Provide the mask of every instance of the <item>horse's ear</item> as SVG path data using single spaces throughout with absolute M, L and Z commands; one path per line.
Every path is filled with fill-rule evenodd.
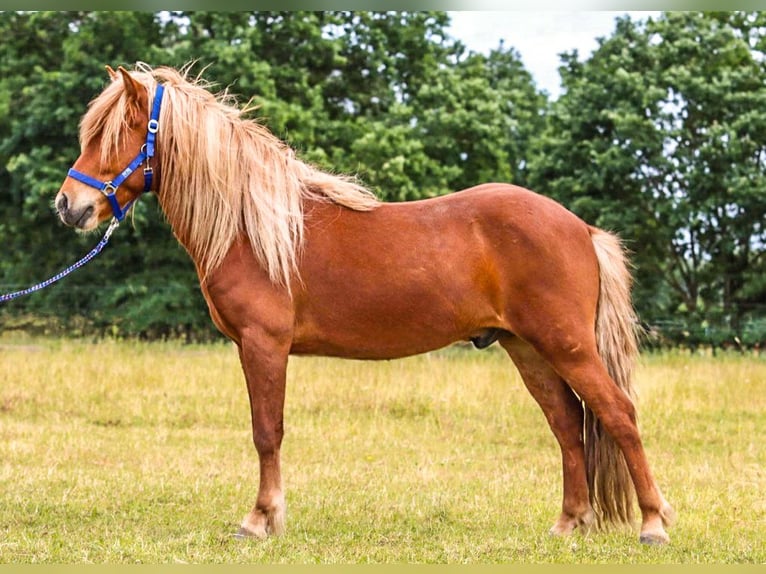
M 112 82 L 116 81 L 119 77 L 118 73 L 114 71 L 114 69 L 110 67 L 112 66 L 106 65 L 105 68 Z
M 120 66 L 119 65 L 118 70 L 122 74 L 123 82 L 128 98 L 134 102 L 138 102 L 139 98 L 140 85 L 130 74 L 124 67 Z

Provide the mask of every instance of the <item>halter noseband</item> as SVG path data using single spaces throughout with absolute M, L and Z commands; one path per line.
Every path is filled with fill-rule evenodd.
M 156 90 L 149 121 L 148 121 L 146 141 L 133 161 L 116 177 L 112 180 L 104 182 L 87 175 L 70 167 L 67 176 L 98 190 L 107 198 L 117 221 L 122 221 L 135 199 L 127 203 L 124 207 L 120 206 L 116 196 L 117 189 L 133 172 L 145 162 L 144 171 L 144 193 L 151 191 L 153 175 L 153 170 L 148 161 L 155 155 L 155 145 L 156 137 L 159 127 L 159 118 L 164 89 L 164 85 L 158 84 Z

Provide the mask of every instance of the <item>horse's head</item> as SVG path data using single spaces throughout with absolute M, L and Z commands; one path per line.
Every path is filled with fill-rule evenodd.
M 91 103 L 80 125 L 81 153 L 70 170 L 55 200 L 55 206 L 62 221 L 81 230 L 90 230 L 113 215 L 120 221 L 134 201 L 144 192 L 157 189 L 157 177 L 152 173 L 155 167 L 154 150 L 163 88 L 150 82 L 147 86 L 120 66 L 117 72 L 106 66 L 112 81 Z

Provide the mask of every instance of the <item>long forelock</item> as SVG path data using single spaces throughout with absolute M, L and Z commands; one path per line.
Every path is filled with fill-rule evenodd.
M 128 129 L 131 116 L 131 111 L 124 93 L 121 82 L 112 82 L 90 103 L 87 111 L 80 122 L 80 145 L 83 150 L 94 141 L 100 138 L 100 160 L 102 164 L 107 164 L 109 159 L 120 153 L 124 143 L 123 132 Z

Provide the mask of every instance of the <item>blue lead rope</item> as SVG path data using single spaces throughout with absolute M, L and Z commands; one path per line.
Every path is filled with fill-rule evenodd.
M 6 294 L 0 295 L 0 304 L 14 299 L 40 290 L 61 279 L 88 262 L 94 257 L 100 253 L 107 244 L 112 233 L 119 226 L 120 221 L 114 218 L 99 243 L 87 254 L 81 259 L 52 277 L 42 282 L 22 290 Z

